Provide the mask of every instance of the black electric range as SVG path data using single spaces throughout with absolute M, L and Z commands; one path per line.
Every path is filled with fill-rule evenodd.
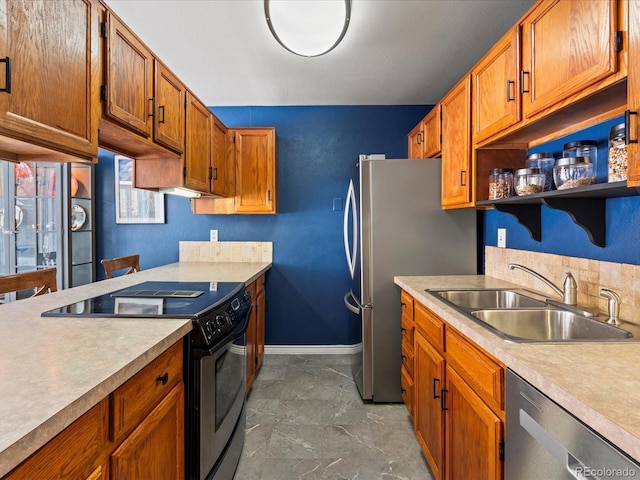
M 250 296 L 243 283 L 239 282 L 144 282 L 123 289 L 93 297 L 41 313 L 43 317 L 86 317 L 173 318 L 184 318 L 193 320 L 193 340 L 199 348 L 210 346 L 218 341 L 239 322 L 250 307 Z

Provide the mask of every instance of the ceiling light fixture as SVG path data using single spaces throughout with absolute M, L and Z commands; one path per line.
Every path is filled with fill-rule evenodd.
M 275 39 L 287 50 L 297 55 L 305 57 L 315 57 L 323 55 L 334 49 L 341 41 L 345 35 L 349 25 L 351 10 L 351 0 L 264 0 L 264 8 L 266 20 L 270 30 Z

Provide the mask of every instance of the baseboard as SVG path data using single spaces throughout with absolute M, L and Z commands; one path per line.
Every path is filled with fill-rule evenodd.
M 360 345 L 265 345 L 265 354 L 282 354 L 305 355 L 336 354 L 355 354 L 363 347 Z

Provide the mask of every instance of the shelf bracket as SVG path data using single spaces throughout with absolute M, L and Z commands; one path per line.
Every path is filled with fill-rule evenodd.
M 584 229 L 592 243 L 597 246 L 602 247 L 606 247 L 606 200 L 603 198 L 544 198 L 542 203 L 553 209 L 565 211 L 577 225 Z
M 495 209 L 501 212 L 508 213 L 514 216 L 520 224 L 524 226 L 528 231 L 532 239 L 539 242 L 541 241 L 541 206 L 538 204 L 494 204 Z

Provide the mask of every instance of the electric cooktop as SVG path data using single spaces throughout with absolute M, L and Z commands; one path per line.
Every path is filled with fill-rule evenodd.
M 41 316 L 122 317 L 167 317 L 196 319 L 238 296 L 243 289 L 244 284 L 240 282 L 144 282 L 123 289 L 83 300 L 44 312 Z

